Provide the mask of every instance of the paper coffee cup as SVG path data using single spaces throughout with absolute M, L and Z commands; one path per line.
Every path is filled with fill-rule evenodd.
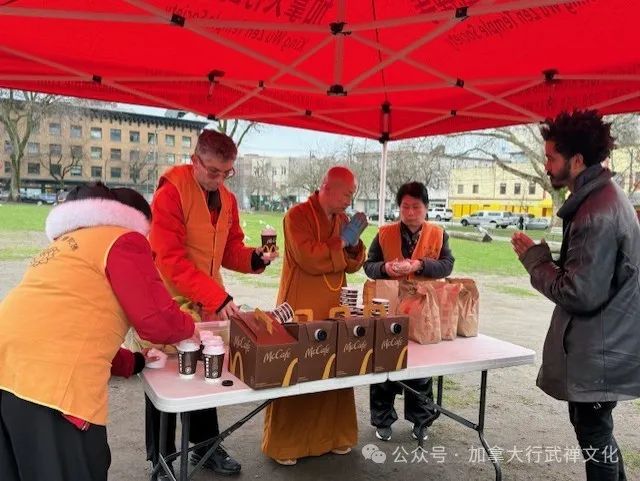
M 225 349 L 223 344 L 217 342 L 206 346 L 203 352 L 204 372 L 205 381 L 214 383 L 219 382 L 220 378 L 221 378 L 225 352 Z
M 267 226 L 266 228 L 261 231 L 262 246 L 263 246 L 265 252 L 272 253 L 276 252 L 276 244 L 277 234 L 275 230 L 271 227 Z
M 176 347 L 178 354 L 178 367 L 179 375 L 184 378 L 193 378 L 196 372 L 197 362 L 200 355 L 200 346 L 196 341 L 189 339 L 180 342 Z

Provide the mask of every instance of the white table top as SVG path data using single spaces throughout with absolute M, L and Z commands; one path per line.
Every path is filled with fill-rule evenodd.
M 183 412 L 228 405 L 267 400 L 283 397 L 379 383 L 388 380 L 396 381 L 409 379 L 494 369 L 534 363 L 535 351 L 484 335 L 472 338 L 460 338 L 431 345 L 420 345 L 410 341 L 408 352 L 408 368 L 400 371 L 359 376 L 354 376 L 301 383 L 289 387 L 253 390 L 227 371 L 226 365 L 227 355 L 221 380 L 231 379 L 235 383 L 230 387 L 225 387 L 220 384 L 211 384 L 204 381 L 202 363 L 198 363 L 198 371 L 193 379 L 182 379 L 177 373 L 177 358 L 170 357 L 164 369 L 145 369 L 141 374 L 145 392 L 155 406 L 160 410 L 166 412 Z

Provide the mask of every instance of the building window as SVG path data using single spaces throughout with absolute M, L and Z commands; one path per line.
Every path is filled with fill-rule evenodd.
M 139 143 L 140 141 L 140 132 L 138 131 L 130 131 L 129 139 L 131 143 Z
M 462 184 L 458 184 L 457 187 L 457 193 L 459 194 L 463 194 L 464 192 L 464 185 Z
M 78 139 L 78 138 L 82 138 L 82 126 L 72 125 L 70 128 L 70 137 Z
M 175 164 L 175 154 L 171 153 L 167 153 L 166 156 L 166 162 L 171 165 Z
M 514 195 L 520 195 L 521 193 L 521 183 L 515 183 L 514 186 Z
M 98 140 L 102 139 L 102 128 L 96 127 L 91 127 L 90 134 L 90 138 L 93 139 Z
M 12 148 L 11 144 L 9 140 L 5 140 L 4 145 L 4 152 L 9 154 L 12 152 Z
M 112 167 L 110 170 L 111 179 L 112 178 L 121 178 L 121 168 L 117 167 Z
M 183 164 L 187 164 L 190 163 L 190 154 L 185 153 L 183 154 L 182 155 L 182 162 Z
M 183 136 L 182 139 L 182 147 L 185 148 L 191 148 L 191 137 Z
M 49 170 L 51 175 L 54 176 L 60 176 L 61 174 L 61 168 L 60 164 L 51 164 Z
M 121 140 L 121 129 L 110 129 L 110 140 L 114 142 L 120 142 Z
M 49 144 L 49 152 L 50 156 L 61 156 L 62 154 L 62 148 L 61 144 Z
M 129 158 L 130 162 L 136 162 L 140 160 L 140 151 L 138 150 L 131 150 L 130 153 Z
M 286 167 L 282 166 L 281 169 L 281 174 L 282 176 L 286 175 L 286 169 L 287 171 Z
M 166 135 L 165 136 L 165 142 L 167 146 L 175 146 L 175 136 L 173 135 L 168 134 Z
M 532 183 L 530 185 L 529 183 L 528 191 L 530 195 L 535 195 L 536 193 L 536 184 Z
M 59 123 L 50 123 L 49 126 L 49 134 L 52 136 L 60 136 L 61 134 L 61 124 Z
M 116 149 L 112 148 L 110 151 L 110 159 L 116 161 L 117 161 L 121 160 L 121 149 Z
M 147 137 L 148 139 L 148 144 L 152 144 L 153 145 L 157 144 L 157 134 L 155 133 L 149 132 Z
M 10 161 L 5 161 L 4 164 L 4 173 L 11 173 L 11 168 L 12 166 Z
M 102 176 L 102 167 L 100 166 L 91 166 L 91 177 L 94 178 L 101 178 Z
M 76 160 L 84 158 L 83 157 L 83 147 L 79 145 L 72 145 L 70 149 L 71 154 L 71 158 Z
M 40 152 L 40 144 L 36 142 L 28 142 L 27 147 L 27 153 L 30 154 L 39 154 Z
M 91 149 L 91 159 L 94 160 L 101 160 L 102 158 L 102 148 L 100 147 L 96 147 L 92 146 Z
M 40 164 L 38 163 L 29 163 L 27 164 L 27 168 L 28 174 L 40 175 Z
M 71 176 L 75 177 L 79 177 L 82 176 L 82 165 L 78 164 L 76 165 L 74 165 L 70 168 L 70 172 Z
M 499 193 L 502 195 L 506 195 L 506 190 L 507 188 L 506 183 L 501 183 L 499 187 Z
M 474 194 L 478 194 L 479 192 L 479 185 L 477 184 L 473 184 L 472 189 L 472 193 Z

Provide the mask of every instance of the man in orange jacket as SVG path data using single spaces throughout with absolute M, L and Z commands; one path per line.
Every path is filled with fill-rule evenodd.
M 182 296 L 201 306 L 203 319 L 229 319 L 240 310 L 224 287 L 220 267 L 244 273 L 261 273 L 273 258 L 271 254 L 264 254 L 261 247 L 251 248 L 244 245 L 244 234 L 240 226 L 237 203 L 234 196 L 224 185 L 224 181 L 233 175 L 237 149 L 231 138 L 214 130 L 205 130 L 200 134 L 192 159 L 192 164 L 177 166 L 166 172 L 161 178 L 152 203 L 153 219 L 150 235 L 150 241 L 158 268 L 170 292 L 175 296 Z M 208 409 L 192 413 L 190 437 L 191 443 L 200 443 L 219 434 L 216 409 Z M 152 462 L 157 462 L 159 439 L 159 413 L 147 398 L 146 421 L 147 455 Z M 219 474 L 236 474 L 242 467 L 220 446 L 203 465 Z M 169 423 L 167 447 L 175 449 L 175 416 Z M 197 463 L 206 452 L 206 448 L 192 452 L 191 462 Z

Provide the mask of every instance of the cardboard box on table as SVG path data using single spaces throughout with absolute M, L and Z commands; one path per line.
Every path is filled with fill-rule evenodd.
M 306 322 L 301 322 L 282 324 L 292 336 L 298 340 L 299 351 L 298 374 L 298 382 L 305 382 L 333 378 L 336 373 L 336 352 L 338 325 L 332 321 L 321 321 L 313 320 L 313 312 L 309 310 L 298 310 L 294 313 L 299 321 L 302 316 L 306 317 Z
M 342 377 L 367 374 L 371 373 L 373 369 L 373 357 L 374 339 L 375 319 L 367 316 L 350 317 L 349 309 L 343 307 L 331 308 L 329 316 L 332 321 L 336 322 L 337 326 L 336 369 L 336 377 Z
M 229 351 L 229 371 L 250 387 L 254 389 L 258 389 L 287 386 L 296 384 L 298 377 L 299 347 L 298 342 L 282 325 L 265 313 L 257 309 L 252 313 L 243 313 L 231 320 Z
M 406 316 L 386 316 L 382 307 L 381 311 L 382 317 L 377 317 L 374 319 L 375 327 L 373 361 L 373 373 L 388 372 L 407 368 L 409 318 Z

